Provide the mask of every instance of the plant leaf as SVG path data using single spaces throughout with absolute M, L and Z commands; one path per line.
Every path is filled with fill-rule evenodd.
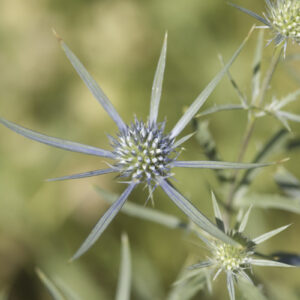
M 114 202 L 111 206 L 100 219 L 93 229 L 89 235 L 77 251 L 71 259 L 71 261 L 75 260 L 81 256 L 92 247 L 95 242 L 96 242 L 107 227 L 117 214 L 124 204 L 130 194 L 136 185 L 136 183 L 131 183 L 125 190 L 117 201 Z
M 193 136 L 195 135 L 195 131 L 194 133 L 189 134 L 180 139 L 176 142 L 174 143 L 173 148 L 176 148 L 188 140 Z
M 294 267 L 291 265 L 275 261 L 262 259 L 251 259 L 251 265 L 263 266 L 274 267 Z
M 67 299 L 56 286 L 50 278 L 44 273 L 39 269 L 37 267 L 36 272 L 40 279 L 48 290 L 54 300 L 67 300 Z
M 117 289 L 116 300 L 128 300 L 130 299 L 131 279 L 131 261 L 130 248 L 127 234 L 123 234 L 122 237 L 121 261 L 121 265 L 120 269 L 118 285 Z
M 232 245 L 237 245 L 237 242 L 223 232 L 215 225 L 205 216 L 187 199 L 182 195 L 163 178 L 159 183 L 162 188 L 165 192 L 178 207 L 183 212 L 196 224 L 202 229 L 214 237 Z
M 233 276 L 231 272 L 227 272 L 227 287 L 229 294 L 231 300 L 235 300 L 235 294 L 234 285 Z
M 288 137 L 288 133 L 289 133 L 286 129 L 282 129 L 272 136 L 266 143 L 262 148 L 256 155 L 252 163 L 258 163 L 269 158 L 272 155 L 276 154 L 285 150 L 286 142 Z M 249 184 L 253 178 L 260 170 L 261 169 L 250 169 L 245 172 L 245 173 L 240 182 L 239 186 Z
M 247 14 L 255 18 L 256 19 L 269 27 L 270 27 L 270 25 L 268 21 L 262 17 L 255 13 L 245 8 L 244 8 L 232 3 L 227 3 L 230 5 Z
M 291 197 L 298 198 L 299 200 L 299 206 L 300 204 L 300 181 L 293 175 L 284 168 L 282 167 L 278 169 L 278 170 L 275 174 L 274 178 L 276 183 L 285 194 Z M 300 205 L 299 208 L 300 210 Z
M 156 223 L 167 227 L 173 229 L 181 229 L 183 228 L 185 229 L 189 226 L 180 219 L 170 214 L 163 213 L 157 210 L 133 203 L 127 201 L 121 209 L 121 211 L 127 215 Z M 99 187 L 96 187 L 96 191 L 109 203 L 111 203 L 118 199 L 119 196 L 104 190 Z
M 176 280 L 166 298 L 168 300 L 190 300 L 200 291 L 204 289 L 207 284 L 207 269 L 188 270 L 187 271 L 185 267 L 179 274 Z
M 102 175 L 105 174 L 117 172 L 119 170 L 117 170 L 113 168 L 107 168 L 109 169 L 96 170 L 82 173 L 76 174 L 60 177 L 48 179 L 46 180 L 50 182 L 55 181 L 60 181 L 73 179 L 77 179 L 89 177 Z
M 259 300 L 267 300 L 267 299 L 263 294 L 261 290 L 252 283 L 243 278 L 241 278 L 239 277 L 237 281 L 237 285 L 242 295 L 244 300 L 254 300 L 252 299 Z
M 251 205 L 245 214 L 241 222 L 238 230 L 239 232 L 243 232 L 245 230 L 248 220 L 252 207 Z
M 150 111 L 149 120 L 151 124 L 156 123 L 158 114 L 160 101 L 161 97 L 163 81 L 165 68 L 166 61 L 167 43 L 167 39 L 168 35 L 166 32 L 164 39 L 163 46 L 161 52 L 154 79 L 152 89 L 151 99 L 150 106 Z
M 211 266 L 214 264 L 212 261 L 202 261 L 202 262 L 189 266 L 188 269 L 191 270 L 195 269 L 204 268 Z
M 17 133 L 25 137 L 36 141 L 42 143 L 55 147 L 63 149 L 74 152 L 84 153 L 85 154 L 99 156 L 109 158 L 115 158 L 115 156 L 112 152 L 98 148 L 70 141 L 48 136 L 42 134 L 23 127 L 0 117 L 0 121 L 3 125 Z
M 220 81 L 229 69 L 232 64 L 240 53 L 251 34 L 253 30 L 251 30 L 244 41 L 243 41 L 241 45 L 227 64 L 215 77 L 199 95 L 186 111 L 174 127 L 171 132 L 170 138 L 174 138 L 178 136 L 181 132 L 192 119 L 196 114 L 214 90 Z
M 62 39 L 54 30 L 54 34 L 59 42 L 67 57 L 80 77 L 84 82 L 88 88 L 92 93 L 96 99 L 102 106 L 108 114 L 114 121 L 118 127 L 120 131 L 126 131 L 127 127 L 115 109 L 110 101 L 104 93 L 97 83 L 88 72 L 79 60 L 75 55 L 68 47 Z
M 172 167 L 193 168 L 215 169 L 248 169 L 264 167 L 269 166 L 276 164 L 276 162 L 266 163 L 241 163 L 231 162 L 211 161 L 175 161 L 170 164 Z
M 255 105 L 255 103 L 260 91 L 261 69 L 262 56 L 263 50 L 263 44 L 264 30 L 260 30 L 259 32 L 256 49 L 254 58 L 252 76 L 252 98 L 251 103 Z
M 278 234 L 286 229 L 290 226 L 290 224 L 288 225 L 283 226 L 271 231 L 257 237 L 251 240 L 256 244 L 259 244 L 265 241 Z
M 241 110 L 245 110 L 245 106 L 244 106 L 240 104 L 225 104 L 223 105 L 216 105 L 212 107 L 205 110 L 197 115 L 196 117 L 201 117 L 209 115 L 215 113 L 224 111 Z
M 225 232 L 225 227 L 224 223 L 223 218 L 218 205 L 217 200 L 213 192 L 211 192 L 212 198 L 212 200 L 214 212 L 216 223 L 218 228 Z
M 294 92 L 287 95 L 287 96 L 280 100 L 276 106 L 276 109 L 280 109 L 290 103 L 297 100 L 297 99 L 300 95 L 300 89 L 299 89 L 295 91 Z
M 254 205 L 252 206 L 267 209 L 280 209 L 300 214 L 300 198 L 296 199 L 294 198 L 290 198 L 285 196 L 281 196 L 277 194 L 266 194 L 250 193 L 252 194 L 245 195 L 241 197 L 237 197 L 235 200 L 235 205 L 238 207 L 247 207 L 250 205 Z

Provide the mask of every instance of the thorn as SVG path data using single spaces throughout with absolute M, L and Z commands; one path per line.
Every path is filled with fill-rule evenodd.
M 58 41 L 60 44 L 63 40 L 59 35 L 53 27 L 52 30 L 52 31 L 55 37 Z

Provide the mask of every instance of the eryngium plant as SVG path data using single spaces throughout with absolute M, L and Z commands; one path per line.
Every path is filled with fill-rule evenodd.
M 256 246 L 267 240 L 286 229 L 290 225 L 286 225 L 261 235 L 253 239 L 249 239 L 244 233 L 245 229 L 251 209 L 251 206 L 238 223 L 236 224 L 235 229 L 227 229 L 214 195 L 212 193 L 213 204 L 216 223 L 219 229 L 221 230 L 233 239 L 237 241 L 236 245 L 229 244 L 217 239 L 208 239 L 201 234 L 197 234 L 200 239 L 206 244 L 210 252 L 208 259 L 199 263 L 193 265 L 188 268 L 192 270 L 192 275 L 197 276 L 197 268 L 200 272 L 204 268 L 210 268 L 210 274 L 215 273 L 213 277 L 214 281 L 222 271 L 225 272 L 227 279 L 227 286 L 229 294 L 231 300 L 235 300 L 235 294 L 234 283 L 242 278 L 251 283 L 253 282 L 248 274 L 248 270 L 252 272 L 252 266 L 292 267 L 292 265 L 287 264 L 270 259 L 265 259 L 266 256 L 256 252 Z
M 265 0 L 267 5 L 266 13 L 263 13 L 264 18 L 247 9 L 240 7 L 236 5 L 233 5 L 242 11 L 248 14 L 264 24 L 266 28 L 268 28 L 272 31 L 274 36 L 271 40 L 275 43 L 276 46 L 284 43 L 285 50 L 289 39 L 290 40 L 296 43 L 300 44 L 300 4 L 299 0 Z
M 193 221 L 210 234 L 229 243 L 234 243 L 231 238 L 224 234 L 170 184 L 169 180 L 173 175 L 171 170 L 175 167 L 217 169 L 246 169 L 264 166 L 269 164 L 249 164 L 212 161 L 179 161 L 180 147 L 192 134 L 175 141 L 179 135 L 205 102 L 241 51 L 250 34 L 246 38 L 225 67 L 216 76 L 200 94 L 190 106 L 169 133 L 164 132 L 165 122 L 159 123 L 157 119 L 161 95 L 167 48 L 167 34 L 166 34 L 153 83 L 149 116 L 146 123 L 136 118 L 130 125 L 126 125 L 107 97 L 79 60 L 59 36 L 55 33 L 60 44 L 74 68 L 95 97 L 116 124 L 119 130 L 115 137 L 108 136 L 113 150 L 111 151 L 102 149 L 52 137 L 24 128 L 0 117 L 0 123 L 12 130 L 30 139 L 56 147 L 71 151 L 108 158 L 115 162 L 108 168 L 51 179 L 50 181 L 82 178 L 111 173 L 116 173 L 122 182 L 129 184 L 123 193 L 104 214 L 85 241 L 72 258 L 76 259 L 88 250 L 100 236 L 119 211 L 135 187 L 140 184 L 145 184 L 149 189 L 150 199 L 156 187 L 160 186 L 179 208 Z

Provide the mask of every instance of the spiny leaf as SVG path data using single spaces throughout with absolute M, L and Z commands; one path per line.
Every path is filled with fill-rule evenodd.
M 130 298 L 131 276 L 131 259 L 130 248 L 127 234 L 123 234 L 122 237 L 121 261 L 121 265 L 119 274 L 119 278 L 116 297 L 116 300 L 129 300 Z
M 174 216 L 169 214 L 163 213 L 155 209 L 149 208 L 144 206 L 129 202 L 128 202 L 122 207 L 121 211 L 127 215 L 145 220 L 160 224 L 169 228 L 174 229 L 182 228 L 186 229 L 188 225 L 178 218 Z M 119 196 L 110 192 L 104 190 L 99 187 L 95 187 L 97 192 L 107 201 L 110 203 L 112 203 L 117 200 Z
M 257 207 L 267 209 L 279 209 L 289 211 L 291 212 L 300 214 L 300 198 L 294 199 L 296 198 L 290 198 L 285 196 L 281 196 L 277 194 L 266 194 L 250 193 L 252 194 L 245 195 L 241 197 L 237 197 L 235 200 L 235 205 L 238 207 L 248 207 L 249 205 L 253 205 L 253 207 Z
M 206 101 L 210 95 L 214 90 L 220 81 L 229 69 L 237 57 L 239 55 L 245 44 L 249 38 L 253 30 L 252 28 L 251 30 L 241 45 L 227 64 L 216 76 L 208 85 L 199 95 L 176 124 L 172 130 L 170 138 L 174 138 L 180 134 L 181 132 L 192 119 Z
M 152 89 L 149 119 L 150 123 L 155 123 L 157 120 L 158 113 L 161 96 L 162 90 L 163 80 L 165 68 L 166 61 L 167 43 L 167 34 L 166 32 L 165 36 L 162 49 L 161 52 L 154 79 Z
M 97 83 L 88 72 L 83 65 L 75 55 L 68 47 L 60 36 L 53 30 L 55 36 L 59 42 L 67 57 L 71 63 L 78 74 L 92 93 L 96 99 L 106 111 L 110 117 L 114 120 L 120 131 L 124 131 L 127 129 L 125 124 L 115 109 L 110 101 L 104 93 Z
M 78 152 L 86 154 L 91 155 L 99 156 L 109 158 L 115 158 L 115 156 L 112 152 L 98 148 L 70 141 L 48 136 L 31 130 L 26 128 L 4 119 L 0 117 L 0 123 L 1 123 L 8 128 L 25 137 L 36 141 L 42 143 L 55 147 L 74 152 Z
M 43 283 L 48 290 L 54 300 L 68 300 L 61 292 L 49 277 L 39 269 L 37 267 L 36 272 Z
M 291 225 L 289 224 L 290 225 L 286 225 L 271 231 L 261 235 L 257 237 L 252 240 L 255 244 L 259 244 L 269 239 L 278 234 L 286 229 Z

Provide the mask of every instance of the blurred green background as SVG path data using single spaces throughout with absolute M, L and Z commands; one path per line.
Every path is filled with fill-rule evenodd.
M 54 27 L 99 83 L 124 119 L 129 122 L 135 114 L 145 120 L 148 113 L 152 81 L 165 30 L 169 33 L 167 64 L 160 113 L 161 120 L 167 115 L 167 129 L 171 128 L 181 115 L 184 107 L 191 103 L 221 67 L 217 56 L 220 52 L 227 61 L 252 27 L 254 20 L 230 7 L 222 0 L 154 0 L 150 1 L 132 0 L 1 0 L 0 8 L 0 115 L 24 126 L 47 134 L 108 149 L 106 134 L 115 134 L 116 127 L 81 81 L 64 55 L 50 29 Z M 37 265 L 52 276 L 60 278 L 85 300 L 113 299 L 117 283 L 121 233 L 127 231 L 131 245 L 134 277 L 132 299 L 164 299 L 190 252 L 200 258 L 204 257 L 202 249 L 194 247 L 182 232 L 169 230 L 158 225 L 119 214 L 97 243 L 85 256 L 71 264 L 67 261 L 74 253 L 108 206 L 94 190 L 95 184 L 114 192 L 121 192 L 124 185 L 118 185 L 111 175 L 74 181 L 47 183 L 44 179 L 105 167 L 105 162 L 101 159 L 51 148 L 26 139 L 0 126 L 0 290 L 9 289 L 9 300 L 46 300 L 51 298 L 33 271 Z M 299 215 L 273 210 L 264 211 L 255 209 L 247 231 L 251 237 L 288 223 L 294 223 L 287 231 L 264 245 L 265 253 L 279 250 L 300 252 L 299 229 Z M 211 132 L 215 135 L 223 160 L 235 161 L 247 120 L 247 115 L 242 112 L 228 112 L 209 116 Z M 209 187 L 217 187 L 213 172 L 197 170 L 178 170 L 176 186 L 196 204 L 207 216 L 212 217 Z M 258 268 L 255 272 L 279 297 L 282 292 L 282 299 L 289 299 L 283 291 L 299 288 L 300 270 Z M 257 36 L 256 31 L 233 67 L 232 72 L 243 90 L 250 95 L 251 64 Z M 246 159 L 251 160 L 255 152 L 281 125 L 269 117 L 258 122 Z M 299 87 L 299 83 L 280 65 L 273 82 L 274 89 L 268 95 L 281 97 Z M 239 103 L 228 79 L 224 79 L 206 103 L 206 108 L 216 103 Z M 186 218 L 158 188 L 155 197 L 155 208 Z M 270 192 L 277 189 L 271 179 L 276 167 L 266 170 L 254 186 L 255 190 Z M 186 144 L 187 151 L 182 154 L 181 159 L 205 159 L 203 151 L 193 139 Z M 212 296 L 204 293 L 194 299 L 226 299 L 222 277 L 217 282 Z M 288 154 L 293 159 L 284 165 L 300 179 L 299 150 Z M 259 13 L 264 9 L 264 0 L 244 1 L 240 0 L 235 2 Z M 140 204 L 144 203 L 146 196 L 143 188 L 138 188 L 129 199 Z M 274 47 L 269 45 L 265 52 L 265 63 L 269 61 Z M 293 103 L 289 110 L 300 114 L 300 103 Z M 292 125 L 295 135 L 299 134 L 300 126 Z M 299 51 L 299 47 L 289 47 L 289 53 Z M 299 73 L 299 66 L 294 63 L 291 67 Z M 185 132 L 192 132 L 190 126 Z

